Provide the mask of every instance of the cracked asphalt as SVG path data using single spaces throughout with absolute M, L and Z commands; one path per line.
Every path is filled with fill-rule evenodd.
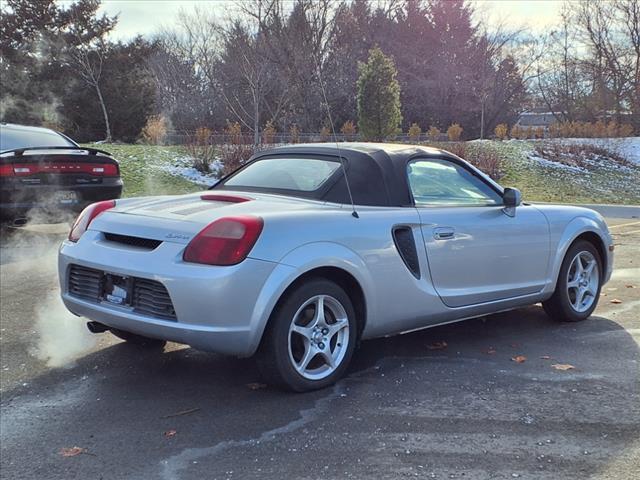
M 42 304 L 43 298 L 56 294 L 55 249 L 67 226 L 35 227 L 15 232 L 3 232 L 1 255 L 0 394 L 0 477 L 8 479 L 331 479 L 335 478 L 586 479 L 633 479 L 640 470 L 640 207 L 603 209 L 616 240 L 615 272 L 612 281 L 604 287 L 600 304 L 593 317 L 576 325 L 550 322 L 539 305 L 395 337 L 364 342 L 357 352 L 348 376 L 331 389 L 305 394 L 290 394 L 262 385 L 253 361 L 200 352 L 171 343 L 162 351 L 143 351 L 104 334 L 86 351 L 54 368 L 40 359 L 36 318 L 46 317 L 54 330 L 57 312 Z M 63 350 L 75 340 L 66 318 L 60 320 L 62 337 L 56 347 Z M 61 455 L 61 448 L 81 447 L 83 453 L 68 457 Z M 570 364 L 575 368 L 563 371 L 551 367 L 555 364 Z M 511 360 L 518 354 L 527 357 L 523 364 Z M 446 348 L 434 349 L 436 342 L 446 342 Z

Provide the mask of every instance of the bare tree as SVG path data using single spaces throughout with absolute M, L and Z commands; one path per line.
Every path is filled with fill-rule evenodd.
M 94 46 L 81 44 L 71 49 L 69 53 L 69 62 L 72 67 L 86 84 L 95 90 L 98 98 L 105 124 L 105 142 L 112 142 L 111 128 L 107 108 L 103 97 L 100 83 L 103 69 L 103 57 L 102 50 L 107 47 L 101 42 Z

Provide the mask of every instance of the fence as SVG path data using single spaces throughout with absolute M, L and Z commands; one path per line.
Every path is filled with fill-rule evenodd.
M 273 134 L 274 144 L 307 143 L 330 142 L 339 141 L 337 142 L 364 141 L 360 134 L 346 135 L 338 132 L 335 136 L 324 137 L 319 133 L 300 133 L 295 136 L 285 132 Z M 253 135 L 249 133 L 244 133 L 240 136 L 232 134 L 220 133 L 213 133 L 210 138 L 211 144 L 221 144 L 236 143 L 249 145 L 253 143 Z M 440 134 L 438 138 L 434 139 L 428 137 L 426 133 L 422 133 L 417 137 L 410 138 L 409 134 L 404 133 L 388 139 L 389 141 L 406 143 L 436 141 L 440 142 L 449 140 L 445 132 Z M 193 137 L 193 133 L 184 131 L 168 131 L 165 140 L 165 144 L 174 145 L 181 145 L 188 144 Z

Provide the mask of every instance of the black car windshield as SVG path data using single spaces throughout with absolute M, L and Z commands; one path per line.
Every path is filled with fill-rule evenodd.
M 223 182 L 220 186 L 231 188 L 245 188 L 265 190 L 286 190 L 302 192 L 312 192 L 319 189 L 334 173 L 340 166 L 339 161 L 311 158 L 278 157 L 261 159 L 251 163 Z
M 63 136 L 53 131 L 45 129 L 40 129 L 16 128 L 9 126 L 0 126 L 0 151 L 6 151 L 24 148 L 45 147 L 77 147 L 75 144 Z

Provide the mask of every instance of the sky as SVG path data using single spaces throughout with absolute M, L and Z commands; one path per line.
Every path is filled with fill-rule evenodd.
M 99 11 L 112 15 L 119 14 L 119 22 L 111 37 L 117 40 L 126 40 L 136 35 L 150 36 L 162 27 L 170 27 L 175 24 L 176 16 L 182 8 L 188 11 L 196 7 L 210 9 L 223 18 L 237 2 L 230 0 L 104 0 Z M 476 7 L 477 11 L 487 18 L 489 23 L 507 22 L 514 27 L 528 27 L 535 31 L 541 31 L 552 26 L 558 19 L 561 6 L 563 2 L 559 0 L 472 0 Z

